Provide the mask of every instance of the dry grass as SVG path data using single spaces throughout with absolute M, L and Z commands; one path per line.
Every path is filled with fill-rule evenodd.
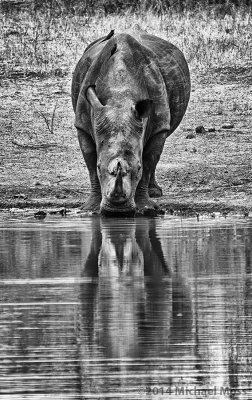
M 77 60 L 81 55 L 85 47 L 93 40 L 107 33 L 112 29 L 119 31 L 123 30 L 136 23 L 149 32 L 169 40 L 180 48 L 184 53 L 193 72 L 206 72 L 215 69 L 227 67 L 235 69 L 252 67 L 252 33 L 250 12 L 243 9 L 231 15 L 221 16 L 205 11 L 177 13 L 171 12 L 158 16 L 150 12 L 135 14 L 127 13 L 123 16 L 115 15 L 90 17 L 82 16 L 54 16 L 51 11 L 47 13 L 27 11 L 28 10 L 14 14 L 6 14 L 0 15 L 2 22 L 0 26 L 0 77 L 27 76 L 62 76 L 71 72 Z

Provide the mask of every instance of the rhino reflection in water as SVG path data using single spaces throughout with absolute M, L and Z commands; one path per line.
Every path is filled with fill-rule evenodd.
M 119 371 L 124 374 L 127 370 L 142 371 L 143 367 L 148 373 L 148 377 L 143 379 L 146 385 L 156 367 L 162 369 L 162 357 L 172 357 L 191 352 L 191 347 L 180 346 L 179 341 L 184 343 L 192 340 L 192 314 L 190 294 L 189 288 L 183 283 L 183 279 L 171 271 L 164 258 L 160 241 L 156 232 L 155 220 L 137 219 L 133 222 L 118 224 L 116 220 L 107 219 L 103 220 L 93 219 L 93 236 L 91 250 L 83 271 L 83 276 L 98 277 L 90 283 L 83 283 L 81 289 L 82 303 L 81 332 L 83 355 L 86 360 L 82 368 L 85 378 L 85 383 L 94 374 L 107 376 L 102 381 L 104 391 L 104 385 L 109 387 L 110 372 L 103 370 L 102 364 L 92 361 L 101 357 L 101 352 L 105 359 L 113 359 L 113 371 Z M 160 359 L 155 367 L 148 358 Z M 97 379 L 92 385 L 98 390 Z M 145 368 L 139 364 L 141 358 L 145 364 Z M 90 364 L 86 361 L 90 357 Z M 129 358 L 131 362 L 124 362 Z M 117 382 L 119 386 L 121 377 Z
M 136 26 L 127 32 L 116 34 L 112 31 L 108 36 L 95 41 L 87 48 L 74 71 L 72 85 L 72 101 L 76 117 L 75 121 L 80 145 L 90 176 L 91 186 L 91 193 L 83 208 L 89 210 L 100 209 L 102 213 L 108 214 L 112 213 L 133 214 L 136 208 L 141 209 L 145 207 L 155 208 L 156 204 L 149 198 L 162 196 L 162 191 L 155 180 L 155 169 L 161 155 L 166 138 L 176 129 L 182 119 L 187 107 L 190 91 L 190 79 L 188 67 L 183 54 L 173 45 L 165 40 L 148 34 Z

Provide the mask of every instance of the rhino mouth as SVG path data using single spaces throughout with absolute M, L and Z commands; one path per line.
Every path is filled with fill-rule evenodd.
M 136 211 L 136 205 L 131 202 L 123 201 L 125 202 L 119 202 L 116 204 L 109 202 L 107 202 L 101 205 L 101 214 L 104 216 L 127 217 L 131 217 L 135 215 Z
M 105 217 L 110 217 L 123 218 L 127 218 L 134 217 L 136 213 L 136 210 L 132 209 L 133 210 L 114 210 L 102 209 L 101 211 L 101 215 Z

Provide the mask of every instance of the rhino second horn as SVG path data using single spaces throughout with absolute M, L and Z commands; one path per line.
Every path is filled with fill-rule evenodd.
M 119 166 L 118 170 L 115 183 L 114 189 L 111 194 L 111 197 L 115 199 L 122 197 L 125 197 L 126 195 L 123 189 L 122 171 L 120 167 Z
M 95 90 L 95 86 L 89 86 L 86 91 L 86 97 L 88 101 L 94 109 L 98 109 L 102 107 L 104 107 L 103 106 L 97 96 Z

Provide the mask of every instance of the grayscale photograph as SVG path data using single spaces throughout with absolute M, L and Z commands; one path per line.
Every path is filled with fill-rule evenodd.
M 252 0 L 0 0 L 0 400 L 251 400 L 252 395 Z

